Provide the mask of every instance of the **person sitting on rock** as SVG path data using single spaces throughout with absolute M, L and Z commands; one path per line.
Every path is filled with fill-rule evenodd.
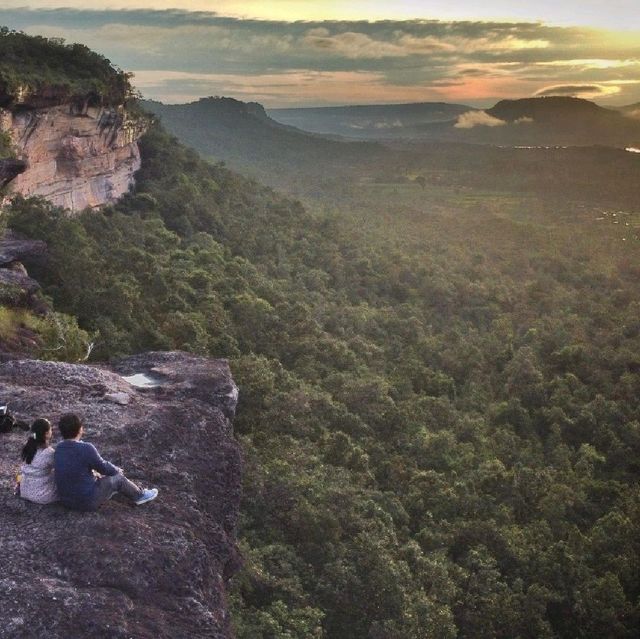
M 54 475 L 54 449 L 50 445 L 52 430 L 50 422 L 46 419 L 41 418 L 35 420 L 31 426 L 29 438 L 23 448 L 21 454 L 23 462 L 20 469 L 20 476 L 19 493 L 22 498 L 40 504 L 48 504 L 58 500 L 56 485 Z
M 64 440 L 57 445 L 55 452 L 55 478 L 60 501 L 69 508 L 82 511 L 95 511 L 116 493 L 122 493 L 138 506 L 156 498 L 158 489 L 142 489 L 126 478 L 121 469 L 103 459 L 92 444 L 81 441 L 83 426 L 79 416 L 70 413 L 62 416 L 59 421 L 59 430 Z M 94 471 L 103 476 L 96 479 Z

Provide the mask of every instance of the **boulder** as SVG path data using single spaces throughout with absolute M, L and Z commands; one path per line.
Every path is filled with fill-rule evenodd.
M 27 308 L 40 315 L 46 315 L 49 311 L 49 306 L 43 297 L 39 295 L 40 285 L 36 280 L 30 277 L 22 261 L 27 261 L 32 266 L 44 267 L 47 260 L 47 247 L 45 242 L 41 241 L 22 239 L 9 231 L 0 241 L 0 305 L 11 307 Z
M 27 168 L 27 164 L 24 160 L 20 160 L 11 158 L 0 159 L 0 190 L 15 178 L 15 177 L 24 172 Z
M 6 268 L 0 268 L 0 304 L 4 305 L 22 307 L 32 307 L 35 302 L 34 296 L 40 289 L 39 283 L 27 275 L 17 270 Z
M 0 400 L 7 402 L 15 417 L 29 421 L 44 415 L 55 423 L 64 412 L 78 412 L 85 424 L 85 440 L 94 443 L 105 458 L 122 467 L 132 480 L 146 487 L 159 487 L 159 499 L 138 507 L 117 496 L 95 513 L 71 512 L 59 505 L 38 506 L 16 497 L 11 490 L 24 434 L 15 432 L 0 436 L 0 531 L 4 559 L 0 576 L 0 637 L 61 639 L 89 637 L 119 639 L 231 638 L 230 622 L 226 602 L 226 585 L 241 563 L 235 539 L 241 492 L 241 452 L 228 417 L 234 413 L 237 393 L 227 362 L 173 352 L 144 354 L 121 361 L 112 368 L 26 360 L 0 363 Z M 154 385 L 143 386 L 128 383 L 122 375 L 153 375 Z M 130 397 L 127 405 L 107 400 L 115 395 Z
M 33 261 L 41 262 L 46 258 L 47 250 L 46 242 L 38 240 L 21 239 L 9 232 L 0 240 L 0 267 L 6 267 L 15 262 Z

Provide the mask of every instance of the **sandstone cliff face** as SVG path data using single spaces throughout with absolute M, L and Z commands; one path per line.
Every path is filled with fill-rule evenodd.
M 0 131 L 9 132 L 19 160 L 26 162 L 27 168 L 9 183 L 9 191 L 27 196 L 42 196 L 56 205 L 76 211 L 100 206 L 114 201 L 127 192 L 134 180 L 134 173 L 140 168 L 140 157 L 137 141 L 145 127 L 129 119 L 122 107 L 89 106 L 70 103 L 41 108 L 25 107 L 20 105 L 0 110 Z
M 161 489 L 158 500 L 137 508 L 116 496 L 96 513 L 73 513 L 58 505 L 37 506 L 12 495 L 12 481 L 25 435 L 17 430 L 0 436 L 0 530 L 3 560 L 0 575 L 0 638 L 84 639 L 164 639 L 191 638 L 226 639 L 232 635 L 225 599 L 227 581 L 240 565 L 235 539 L 240 497 L 241 455 L 230 426 L 238 394 L 226 363 L 174 352 L 145 354 L 124 360 L 111 371 L 103 367 L 23 360 L 0 363 L 0 399 L 8 402 L 16 417 L 28 421 L 43 415 L 54 421 L 65 411 L 81 413 L 86 425 L 85 440 L 95 443 L 104 457 L 123 467 L 134 481 Z M 152 376 L 158 386 L 139 389 L 122 378 L 137 372 Z

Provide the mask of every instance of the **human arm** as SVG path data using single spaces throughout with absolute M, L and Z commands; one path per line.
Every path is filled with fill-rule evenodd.
M 119 468 L 102 458 L 95 447 L 88 443 L 89 465 L 90 469 L 96 471 L 102 475 L 111 476 L 118 474 L 121 470 Z
M 43 459 L 42 466 L 45 471 L 50 474 L 54 473 L 54 459 L 55 451 L 53 447 L 49 446 L 43 450 Z

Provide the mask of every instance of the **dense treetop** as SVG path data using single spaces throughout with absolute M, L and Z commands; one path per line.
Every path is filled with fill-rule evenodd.
M 309 209 L 219 165 L 207 164 L 155 127 L 142 140 L 143 163 L 135 191 L 116 206 L 74 217 L 38 201 L 16 200 L 8 212 L 10 227 L 49 243 L 52 259 L 47 269 L 33 270 L 60 311 L 73 315 L 96 342 L 94 357 L 107 358 L 147 349 L 178 348 L 229 358 L 242 393 L 235 427 L 248 456 L 241 538 L 247 566 L 233 587 L 234 617 L 240 639 L 282 639 L 563 638 L 634 638 L 639 623 L 640 569 L 640 429 L 639 212 L 569 199 L 558 200 L 516 191 L 491 192 L 463 183 L 363 183 L 359 200 L 341 211 Z
M 52 100 L 69 99 L 79 97 L 85 98 L 92 95 L 97 99 L 110 104 L 121 104 L 131 91 L 128 74 L 116 68 L 108 59 L 81 44 L 65 44 L 62 39 L 27 35 L 21 32 L 10 30 L 6 27 L 0 27 L 0 106 L 6 106 L 12 102 L 20 90 Z

